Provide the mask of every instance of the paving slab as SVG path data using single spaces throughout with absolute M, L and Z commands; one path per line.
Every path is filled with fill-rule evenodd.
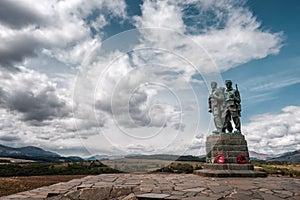
M 137 198 L 140 199 L 157 199 L 155 200 L 160 199 L 166 199 L 164 198 L 171 196 L 169 195 L 163 194 L 151 193 L 147 193 L 145 194 L 137 195 Z
M 87 177 L 36 189 L 4 197 L 0 197 L 0 200 L 26 199 L 63 200 L 108 199 L 120 200 L 125 199 L 131 200 L 148 199 L 239 199 L 268 199 L 272 200 L 281 199 L 299 199 L 300 183 L 299 179 L 293 178 L 272 177 L 262 178 L 232 178 L 206 177 L 190 174 L 153 173 L 146 174 L 134 173 L 130 174 L 104 174 Z

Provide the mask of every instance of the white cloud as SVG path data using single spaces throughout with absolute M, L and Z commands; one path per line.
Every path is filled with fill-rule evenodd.
M 295 76 L 290 77 L 284 77 L 283 75 L 276 77 L 276 75 L 271 75 L 273 76 L 266 76 L 259 81 L 259 86 L 256 82 L 256 86 L 248 89 L 251 91 L 260 91 L 258 92 L 272 90 L 288 86 L 299 83 L 300 81 L 298 77 L 293 77 Z M 272 79 L 277 81 L 270 83 L 269 80 Z M 294 75 L 296 76 L 298 75 Z
M 131 153 L 140 153 L 142 152 L 146 154 L 149 153 L 151 154 L 152 152 L 156 151 L 155 147 L 147 145 L 139 144 L 130 144 L 126 146 L 126 150 L 127 148 L 126 152 Z
M 135 128 L 140 126 L 151 127 L 162 127 L 180 123 L 180 112 L 175 105 L 166 104 L 155 98 L 159 91 L 164 90 L 165 92 L 164 82 L 161 82 L 155 73 L 162 70 L 158 68 L 146 67 L 135 68 L 131 65 L 129 55 L 119 52 L 115 52 L 107 58 L 99 57 L 97 63 L 90 68 L 86 68 L 80 76 L 77 82 L 75 90 L 75 102 L 80 106 L 84 105 L 89 106 L 91 112 L 99 112 L 103 114 L 99 116 L 96 115 L 97 119 L 103 119 L 103 115 L 108 115 L 119 123 L 119 124 L 128 128 Z
M 74 153 L 80 155 L 89 156 L 82 145 L 82 139 L 99 134 L 99 125 L 90 114 L 90 107 L 87 110 L 75 107 L 73 109 L 82 111 L 79 116 L 73 117 L 72 108 L 72 85 L 74 81 L 74 76 L 66 76 L 61 78 L 57 77 L 52 79 L 43 74 L 21 67 L 18 72 L 13 74 L 8 71 L 0 71 L 0 118 L 1 122 L 0 129 L 0 143 L 6 145 L 18 147 L 22 146 L 31 145 L 42 147 L 66 155 L 74 155 Z
M 142 28 L 146 27 L 155 28 L 159 27 L 160 28 L 167 28 L 183 33 L 185 29 L 185 26 L 182 18 L 182 14 L 180 8 L 173 2 L 175 1 L 155 1 L 145 0 L 141 8 L 142 10 L 142 16 L 140 17 L 136 16 L 135 18 L 137 26 L 137 27 Z
M 90 17 L 97 17 L 92 22 L 93 26 L 100 30 L 106 23 L 105 18 L 100 14 L 95 13 L 96 10 L 102 11 L 106 10 L 110 15 L 122 18 L 126 18 L 126 14 L 125 10 L 126 6 L 123 1 L 115 2 L 105 0 L 99 1 L 95 0 L 86 2 L 87 1 L 78 0 L 70 2 L 62 1 L 32 1 L 21 1 L 15 2 L 5 1 L 1 1 L 0 6 L 3 10 L 3 17 L 0 18 L 0 39 L 2 42 L 0 49 L 0 64 L 7 67 L 13 66 L 15 62 L 19 62 L 24 60 L 24 58 L 34 56 L 38 52 L 44 49 L 55 58 L 68 64 L 80 64 L 79 58 L 83 55 L 78 55 L 78 51 L 81 52 L 86 51 L 87 43 L 94 43 L 88 22 L 86 19 Z M 68 58 L 65 56 L 68 51 Z M 81 45 L 84 48 L 80 49 Z M 98 37 L 99 42 L 101 42 Z
M 65 126 L 61 126 L 63 119 L 57 120 L 44 121 L 44 124 L 34 125 L 20 120 L 21 115 L 17 113 L 10 112 L 6 109 L 0 108 L 0 118 L 1 122 L 0 129 L 0 143 L 6 145 L 14 147 L 19 147 L 23 146 L 32 145 L 39 147 L 45 148 L 45 149 L 61 153 L 64 149 L 64 154 L 69 155 L 74 155 L 74 151 L 80 155 L 84 150 L 81 143 L 80 139 L 77 134 L 73 131 L 68 131 Z
M 197 69 L 203 73 L 221 71 L 225 71 L 240 64 L 245 63 L 253 59 L 258 59 L 263 58 L 271 54 L 277 54 L 280 50 L 282 39 L 281 40 L 282 33 L 271 33 L 261 30 L 261 25 L 247 8 L 242 7 L 234 1 L 215 1 L 209 2 L 200 0 L 198 1 L 186 1 L 182 3 L 174 1 L 145 1 L 142 8 L 142 16 L 136 18 L 138 28 L 149 27 L 155 27 L 171 29 L 174 33 L 162 31 L 141 30 L 145 40 L 155 48 L 164 48 L 170 50 L 178 55 L 182 55 L 197 66 Z M 191 34 L 185 29 L 194 28 L 188 26 L 196 26 L 195 24 L 187 25 L 188 21 L 183 22 L 184 14 L 183 10 L 194 4 L 194 9 L 201 13 L 212 13 L 215 20 L 212 25 L 198 33 Z M 182 33 L 192 39 L 204 49 L 199 52 L 200 47 L 191 43 L 188 39 L 174 32 Z M 218 68 L 211 65 L 211 61 L 207 62 L 211 59 L 217 64 Z M 207 16 L 201 16 L 209 20 L 214 20 Z M 217 26 L 218 22 L 224 24 L 222 27 Z M 166 61 L 168 57 L 162 57 L 162 60 Z
M 65 94 L 58 94 L 58 90 L 55 83 L 51 82 L 46 75 L 38 73 L 32 70 L 29 70 L 25 68 L 19 68 L 20 71 L 14 74 L 9 74 L 5 71 L 0 71 L 1 82 L 2 100 L 2 107 L 18 112 L 22 114 L 22 119 L 26 121 L 41 121 L 58 117 L 59 118 L 65 117 L 70 114 L 71 108 L 70 101 L 66 101 Z
M 282 153 L 287 151 L 291 151 L 299 149 L 300 145 L 300 137 L 299 139 L 300 131 L 300 122 L 299 118 L 300 114 L 300 106 L 289 106 L 283 108 L 281 113 L 277 114 L 265 114 L 254 116 L 251 119 L 249 123 L 245 124 L 242 128 L 248 142 L 249 148 L 250 150 L 254 150 L 261 153 L 268 153 L 277 154 Z
M 108 24 L 108 23 L 105 18 L 104 15 L 99 15 L 96 19 L 92 21 L 91 26 L 93 28 L 98 31 L 102 31 L 101 30 L 104 26 Z

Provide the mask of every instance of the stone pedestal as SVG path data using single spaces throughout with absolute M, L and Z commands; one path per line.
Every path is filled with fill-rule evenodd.
M 254 168 L 250 161 L 248 149 L 246 141 L 243 134 L 214 134 L 207 137 L 206 146 L 206 163 L 203 170 L 197 170 L 193 173 L 204 176 L 217 177 L 267 177 L 266 173 L 262 172 L 254 171 Z M 225 159 L 218 163 L 216 159 L 218 155 Z M 242 161 L 237 158 L 239 157 L 243 157 Z

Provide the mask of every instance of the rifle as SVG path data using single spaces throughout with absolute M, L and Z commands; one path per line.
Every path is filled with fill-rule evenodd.
M 238 85 L 236 83 L 235 85 L 236 89 L 235 94 L 240 100 L 240 94 L 238 89 Z
M 241 103 L 240 102 L 236 102 L 236 104 L 238 111 L 240 117 L 241 115 Z M 238 85 L 236 83 L 235 85 L 236 89 L 236 93 L 235 91 L 237 97 L 240 99 L 240 94 L 238 89 Z

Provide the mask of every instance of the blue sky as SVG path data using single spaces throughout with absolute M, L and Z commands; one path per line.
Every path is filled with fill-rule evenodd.
M 113 155 L 133 153 L 153 154 L 158 153 L 187 154 L 204 154 L 206 137 L 214 128 L 211 115 L 208 111 L 207 98 L 210 92 L 210 81 L 217 81 L 220 86 L 224 86 L 224 81 L 231 78 L 239 87 L 242 98 L 242 131 L 248 142 L 250 150 L 255 150 L 261 153 L 276 154 L 300 148 L 300 107 L 299 102 L 300 76 L 300 42 L 299 38 L 300 4 L 297 0 L 251 0 L 247 1 L 229 0 L 210 0 L 162 1 L 154 0 L 134 1 L 130 0 L 112 1 L 108 0 L 44 1 L 25 1 L 14 2 L 3 0 L 0 4 L 0 38 L 2 42 L 0 49 L 0 143 L 11 146 L 36 145 L 66 155 L 75 155 L 106 154 Z
M 277 83 L 283 81 L 282 78 L 293 77 L 300 79 L 300 59 L 299 55 L 300 43 L 299 39 L 300 31 L 298 27 L 300 16 L 299 14 L 300 10 L 300 3 L 297 1 L 274 1 L 266 0 L 264 1 L 254 0 L 247 3 L 247 4 L 259 21 L 261 21 L 263 28 L 275 32 L 283 32 L 284 41 L 280 53 L 276 55 L 271 55 L 265 58 L 251 61 L 238 67 L 223 73 L 224 79 L 237 76 L 236 81 L 240 83 L 247 82 L 253 80 L 253 82 L 257 81 L 255 77 L 266 77 L 266 81 L 258 82 L 257 84 Z M 252 114 L 259 114 L 267 112 L 277 113 L 281 111 L 281 108 L 290 105 L 299 105 L 300 101 L 299 98 L 300 82 L 283 87 L 267 90 L 260 92 L 270 92 L 269 96 L 274 98 L 267 98 L 267 101 L 263 102 L 255 103 L 255 99 L 253 103 L 249 102 L 250 105 L 246 105 L 246 121 Z

